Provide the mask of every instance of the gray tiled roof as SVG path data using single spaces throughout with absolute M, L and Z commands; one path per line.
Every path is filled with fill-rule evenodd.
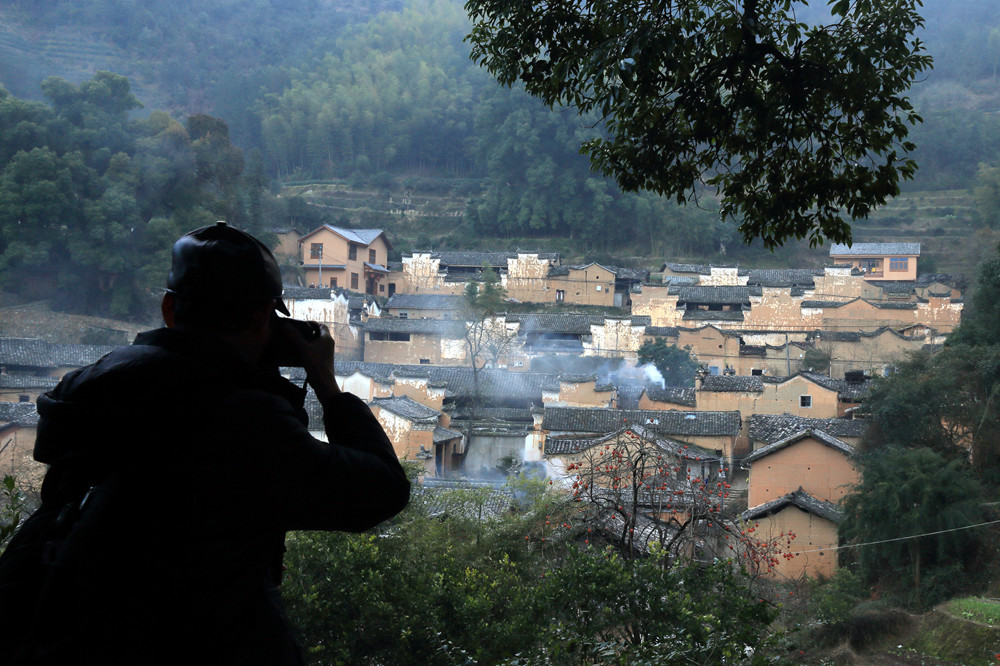
M 406 396 L 401 397 L 381 398 L 375 398 L 369 403 L 371 407 L 379 407 L 394 414 L 415 422 L 423 422 L 425 423 L 436 422 L 441 413 L 437 410 L 432 409 L 421 404 Z
M 821 430 L 811 428 L 802 430 L 787 437 L 757 449 L 745 458 L 741 464 L 745 467 L 762 458 L 802 440 L 811 437 L 823 444 L 848 456 L 854 456 L 856 451 L 853 447 L 839 439 Z
M 687 309 L 683 316 L 683 320 L 694 321 L 743 321 L 745 317 L 742 310 L 719 311 L 703 310 L 695 310 Z
M 482 421 L 496 421 L 514 423 L 532 423 L 533 420 L 531 410 L 526 408 L 490 407 L 481 407 L 476 410 L 477 420 Z M 468 406 L 463 406 L 455 411 L 453 415 L 453 419 L 458 420 L 467 420 L 470 416 L 470 411 Z
M 321 287 L 305 287 L 286 284 L 283 288 L 282 296 L 284 300 L 328 300 L 343 291 L 337 288 Z
M 916 281 L 879 280 L 867 280 L 868 284 L 878 288 L 886 294 L 905 295 L 912 293 L 916 287 Z
M 846 419 L 836 418 L 826 419 L 802 417 L 788 414 L 777 415 L 755 414 L 749 417 L 749 438 L 756 444 L 769 444 L 783 439 L 803 430 L 820 430 L 840 439 L 847 438 L 859 438 L 863 437 L 867 428 L 867 422 L 860 419 Z
M 679 332 L 677 327 L 661 327 L 647 326 L 645 332 L 646 336 L 669 337 L 678 337 Z
M 840 522 L 843 515 L 840 509 L 833 503 L 813 497 L 799 488 L 799 489 L 782 497 L 746 510 L 740 516 L 745 520 L 755 520 L 776 513 L 789 506 L 795 506 L 803 510 L 836 523 Z
M 647 427 L 661 434 L 671 436 L 736 436 L 739 432 L 741 421 L 739 412 L 704 412 L 665 410 L 621 410 L 547 406 L 544 411 L 543 428 L 550 431 L 603 434 L 616 431 L 625 426 L 633 424 Z
M 37 426 L 39 418 L 35 404 L 30 402 L 0 402 L 0 424 L 13 423 L 24 426 Z
M 822 271 L 810 269 L 748 269 L 748 285 L 755 285 L 765 287 L 790 287 L 794 286 L 805 287 L 814 287 L 814 275 L 822 275 Z
M 630 431 L 655 447 L 665 452 L 678 457 L 696 461 L 713 460 L 718 461 L 719 457 L 715 453 L 692 444 L 676 441 L 660 436 L 654 431 L 647 427 L 632 425 L 617 430 L 602 437 L 588 438 L 546 438 L 544 455 L 559 455 L 576 454 L 599 445 L 614 441 L 626 432 Z
M 348 375 L 358 370 L 369 376 L 374 376 L 389 379 L 397 369 L 408 373 L 412 370 L 426 371 L 429 378 L 429 383 L 443 385 L 455 396 L 467 397 L 474 394 L 474 382 L 471 368 L 421 365 L 396 365 L 392 364 L 339 361 L 337 367 L 337 375 Z M 527 372 L 511 372 L 493 369 L 481 369 L 479 373 L 480 393 L 484 399 L 515 399 L 519 401 L 541 404 L 543 384 L 558 377 L 554 374 Z
M 720 304 L 749 304 L 751 296 L 761 296 L 761 287 L 743 286 L 686 286 L 678 288 L 678 303 Z
M 96 345 L 71 345 L 50 343 L 40 339 L 14 338 L 0 338 L 0 365 L 9 366 L 60 367 L 82 367 L 92 364 L 105 355 L 118 348 L 118 346 Z
M 699 264 L 690 264 L 666 262 L 661 269 L 669 269 L 674 272 L 683 273 L 710 274 L 711 271 L 710 266 Z
M 436 426 L 433 431 L 432 439 L 434 443 L 440 443 L 460 438 L 463 436 L 462 433 L 440 426 Z
M 54 388 L 60 380 L 52 377 L 4 373 L 0 375 L 0 389 L 41 389 L 48 390 Z
M 430 319 L 406 319 L 386 317 L 371 317 L 363 325 L 364 330 L 368 332 L 393 332 L 443 336 L 451 338 L 460 338 L 464 336 L 465 326 L 463 322 L 454 320 Z
M 615 274 L 617 279 L 622 280 L 644 281 L 649 279 L 650 272 L 648 269 L 613 266 L 608 266 Z
M 385 308 L 402 308 L 414 310 L 456 310 L 462 308 L 465 303 L 465 297 L 461 295 L 437 294 L 405 294 L 397 293 L 390 297 Z
M 517 315 L 508 315 L 507 322 L 520 322 L 519 335 L 525 335 L 531 333 L 553 333 L 587 335 L 591 334 L 591 325 L 603 325 L 606 319 L 605 315 L 567 314 L 521 314 Z
M 805 300 L 800 303 L 800 308 L 837 308 L 860 299 L 855 299 L 848 301 L 838 301 L 816 300 Z
M 650 387 L 646 389 L 646 394 L 649 399 L 658 402 L 664 402 L 672 404 L 683 405 L 692 407 L 696 406 L 696 397 L 694 388 L 671 387 Z
M 865 300 L 875 307 L 881 309 L 912 310 L 917 309 L 917 304 L 914 302 L 896 302 L 874 301 L 869 301 Z
M 328 225 L 323 225 L 328 229 L 343 236 L 350 241 L 364 245 L 370 245 L 379 235 L 383 233 L 383 229 L 349 229 Z
M 703 378 L 700 390 L 708 392 L 763 392 L 763 378 L 759 376 L 731 375 L 708 375 Z
M 830 245 L 830 257 L 843 256 L 887 255 L 920 255 L 920 243 L 856 243 L 849 247 L 845 244 L 835 244 Z

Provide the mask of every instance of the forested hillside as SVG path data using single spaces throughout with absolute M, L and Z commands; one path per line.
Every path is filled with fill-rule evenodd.
M 115 69 L 132 80 L 148 112 L 161 107 L 178 116 L 204 112 L 227 121 L 234 145 L 260 149 L 265 175 L 279 182 L 331 182 L 384 197 L 383 192 L 445 192 L 468 202 L 456 239 L 570 239 L 584 252 L 652 252 L 708 257 L 737 240 L 733 227 L 717 222 L 712 199 L 684 208 L 649 194 L 622 194 L 614 183 L 592 172 L 578 145 L 602 131 L 598 117 L 581 117 L 571 110 L 551 111 L 516 88 L 503 89 L 468 58 L 468 20 L 460 0 L 383 0 L 379 2 L 300 0 L 279 3 L 189 0 L 153 5 L 124 0 L 96 0 L 92 2 L 10 3 L 0 12 L 5 28 L 0 34 L 0 81 L 17 97 L 40 97 L 42 77 L 55 73 L 77 83 L 92 75 L 85 67 Z M 924 38 L 936 67 L 912 92 L 924 122 L 911 131 L 920 168 L 903 192 L 958 189 L 968 200 L 929 226 L 956 230 L 957 237 L 970 237 L 975 229 L 996 224 L 1000 205 L 995 167 L 1000 166 L 1000 5 L 992 0 L 926 1 Z M 928 232 L 927 219 L 896 213 L 888 225 L 879 213 L 872 222 L 857 224 L 856 235 L 865 236 L 868 225 L 908 239 Z M 801 9 L 803 21 L 822 21 L 825 4 Z M 360 217 L 343 211 L 330 214 L 346 224 Z

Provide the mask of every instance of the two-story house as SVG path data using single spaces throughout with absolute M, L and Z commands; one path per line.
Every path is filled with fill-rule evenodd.
M 307 284 L 314 286 L 343 288 L 375 295 L 387 295 L 386 284 L 388 256 L 391 246 L 383 230 L 379 229 L 347 229 L 325 224 L 299 239 L 300 257 Z
M 920 243 L 856 243 L 851 246 L 844 244 L 832 244 L 829 257 L 837 264 L 848 264 L 860 270 L 868 280 L 915 280 L 917 275 L 917 263 L 920 253 Z

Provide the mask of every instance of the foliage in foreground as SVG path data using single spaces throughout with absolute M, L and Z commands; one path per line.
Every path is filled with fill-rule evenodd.
M 704 566 L 668 565 L 655 556 L 630 561 L 596 543 L 595 535 L 574 531 L 570 508 L 534 487 L 514 488 L 515 505 L 521 508 L 482 521 L 477 518 L 483 506 L 490 504 L 489 491 L 454 491 L 417 499 L 384 534 L 299 533 L 289 538 L 285 598 L 312 663 L 375 664 L 536 663 L 742 663 L 763 658 L 746 646 L 759 646 L 773 614 L 770 606 L 751 592 L 744 578 L 729 562 Z

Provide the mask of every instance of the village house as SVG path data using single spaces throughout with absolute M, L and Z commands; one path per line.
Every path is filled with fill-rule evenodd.
M 408 319 L 379 317 L 370 319 L 363 324 L 364 337 L 364 360 L 368 363 L 414 364 L 433 365 L 468 365 L 468 349 L 465 338 L 466 324 L 462 321 L 430 319 Z
M 764 542 L 777 541 L 783 553 L 791 554 L 789 558 L 780 557 L 777 566 L 770 572 L 769 577 L 797 580 L 807 577 L 828 579 L 834 575 L 837 566 L 838 528 L 843 513 L 835 504 L 812 496 L 800 489 L 778 498 L 751 508 L 740 515 L 746 523 L 754 525 L 755 537 Z M 789 546 L 785 546 L 785 537 L 790 534 L 796 535 Z
M 591 409 L 583 408 L 546 406 L 541 417 L 542 445 L 550 439 L 584 439 L 603 436 L 633 424 L 644 427 L 658 435 L 698 446 L 723 458 L 732 466 L 735 447 L 741 424 L 740 412 L 674 411 Z
M 300 258 L 307 285 L 322 287 L 338 287 L 373 295 L 387 296 L 388 261 L 388 253 L 391 247 L 382 229 L 347 229 L 330 225 L 324 225 L 299 238 Z
M 385 431 L 398 457 L 402 460 L 417 460 L 423 462 L 431 476 L 446 476 L 457 467 L 456 457 L 464 453 L 464 442 L 462 433 L 449 429 L 450 419 L 445 413 L 425 406 L 407 397 L 374 398 L 369 404 L 374 415 Z
M 917 263 L 920 253 L 920 243 L 856 243 L 850 246 L 836 243 L 831 245 L 830 252 L 831 260 L 838 264 L 848 264 L 859 270 L 870 280 L 915 280 L 917 275 Z
M 0 372 L 0 402 L 11 402 L 34 403 L 40 394 L 52 390 L 58 383 L 58 379 L 50 377 L 16 374 L 11 374 L 4 372 Z
M 758 449 L 744 459 L 742 465 L 748 472 L 748 509 L 743 515 L 743 519 L 756 522 L 758 533 L 765 539 L 791 531 L 797 535 L 788 548 L 788 552 L 796 556 L 780 562 L 774 573 L 778 576 L 793 578 L 804 576 L 831 576 L 836 566 L 837 525 L 839 521 L 839 503 L 861 479 L 854 459 L 855 448 L 843 441 L 821 430 L 805 429 Z
M 778 498 L 799 489 L 803 489 L 811 495 L 820 499 L 836 503 L 849 493 L 860 478 L 854 458 L 856 452 L 853 446 L 821 430 L 808 429 L 799 432 L 755 450 L 743 460 L 742 467 L 748 471 L 748 506 L 753 507 Z
M 389 316 L 405 319 L 461 319 L 464 315 L 466 300 L 463 295 L 425 293 L 411 294 L 397 292 L 389 298 L 385 306 L 385 310 Z
M 341 288 L 317 287 L 313 288 L 284 285 L 283 292 L 283 299 L 292 318 L 309 321 L 315 321 L 328 326 L 335 341 L 338 359 L 353 360 L 362 360 L 364 352 L 363 335 L 363 324 L 371 317 L 377 317 L 382 313 L 375 299 L 367 295 L 354 294 Z

